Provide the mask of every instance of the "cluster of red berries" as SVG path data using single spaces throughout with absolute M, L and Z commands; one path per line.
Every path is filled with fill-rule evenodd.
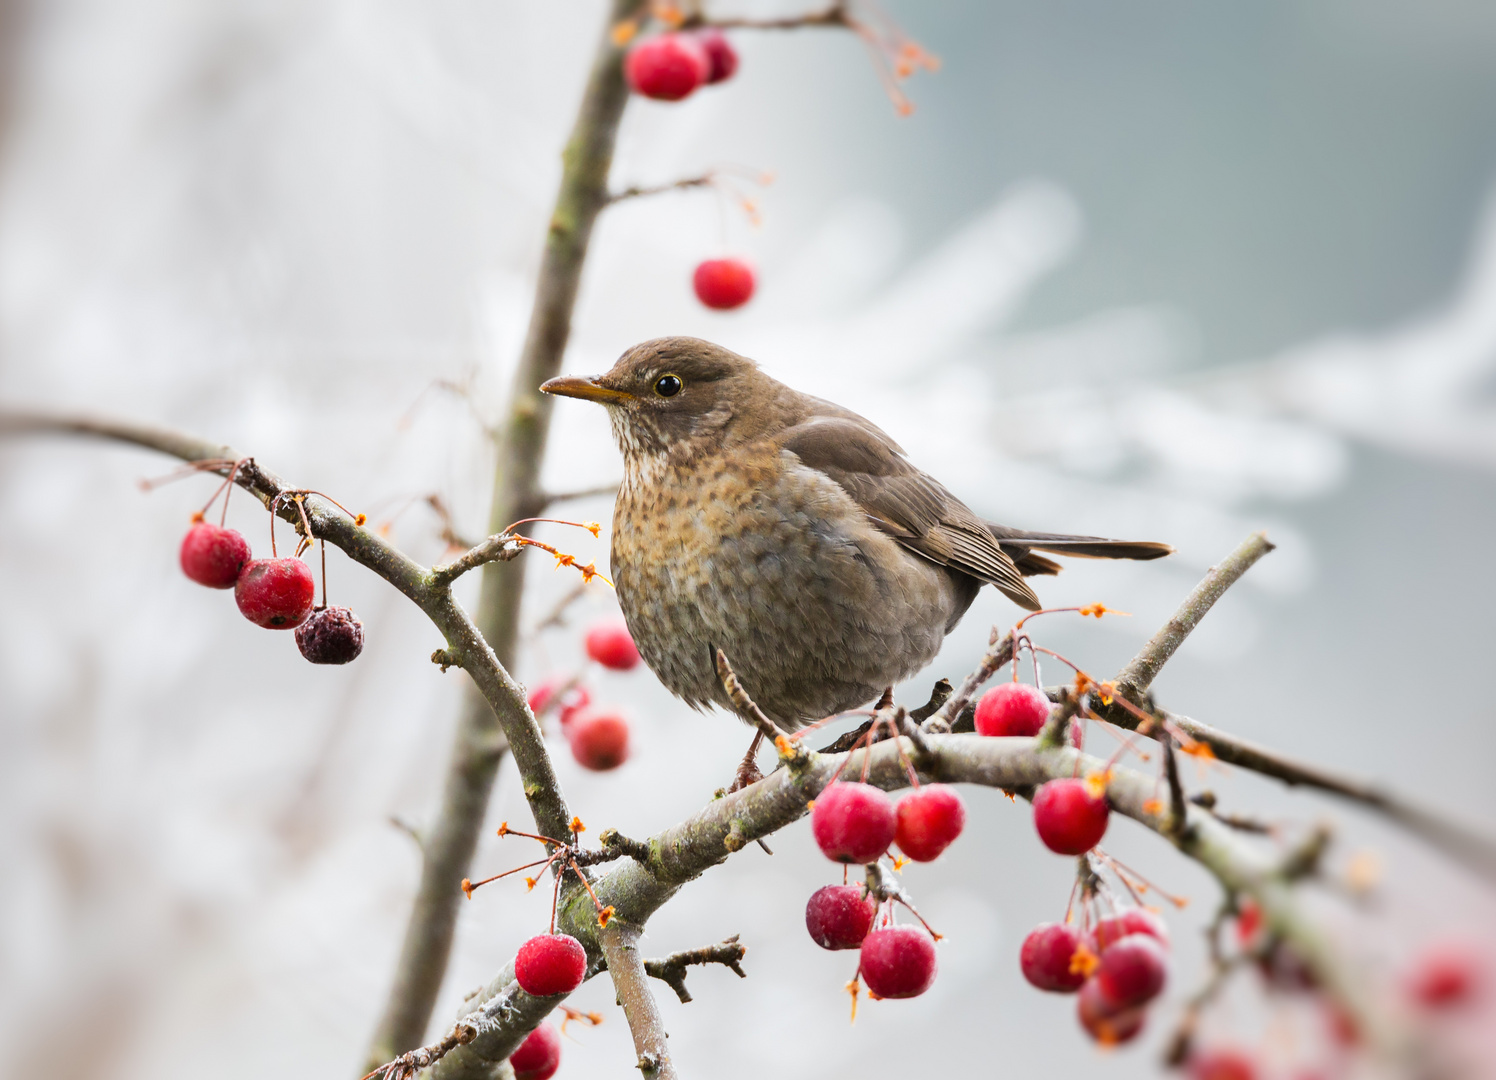
M 628 759 L 630 730 L 627 718 L 618 709 L 592 708 L 590 693 L 579 676 L 546 680 L 529 693 L 528 705 L 538 719 L 553 708 L 557 711 L 561 730 L 576 761 L 589 769 L 605 772 L 622 764 Z M 609 620 L 592 625 L 585 636 L 585 651 L 591 660 L 610 670 L 627 671 L 634 669 L 640 662 L 639 652 L 625 624 L 620 620 Z
M 965 808 L 957 792 L 943 784 L 918 786 L 895 805 L 882 790 L 865 783 L 835 780 L 822 791 L 812 806 L 812 834 L 826 857 L 842 864 L 876 863 L 895 843 L 906 858 L 924 863 L 935 859 L 960 835 L 965 823 Z M 828 885 L 812 895 L 806 906 L 806 927 L 816 944 L 830 950 L 860 949 L 858 974 L 875 998 L 909 998 L 925 993 L 936 977 L 935 939 L 927 928 L 893 924 L 893 900 L 878 902 L 866 886 Z
M 688 96 L 700 87 L 725 81 L 736 72 L 739 62 L 737 54 L 723 33 L 714 27 L 695 30 L 664 33 L 641 40 L 630 49 L 624 60 L 624 75 L 631 89 L 642 96 L 665 101 L 678 101 Z
M 1107 830 L 1110 810 L 1101 778 L 1077 778 L 1054 779 L 1039 787 L 1033 798 L 1034 824 L 1042 842 L 1054 852 L 1066 855 L 1082 855 L 1100 842 Z M 980 735 L 998 737 L 1035 737 L 1042 731 L 1050 715 L 1051 703 L 1041 690 L 1028 684 L 1008 681 L 991 688 L 980 699 L 975 711 L 975 726 Z M 1073 723 L 1069 732 L 1072 745 L 1079 745 L 1079 725 Z
M 1060 993 L 1078 993 L 1077 1012 L 1082 1027 L 1097 1041 L 1110 1045 L 1128 1042 L 1142 1030 L 1148 1004 L 1163 990 L 1167 977 L 1168 931 L 1160 919 L 1147 909 L 1132 907 L 1099 920 L 1088 932 L 1068 922 L 1039 925 L 1025 938 L 1020 953 L 1020 965 L 1026 980 L 1041 990 Z
M 254 624 L 271 629 L 294 629 L 298 648 L 308 661 L 319 664 L 345 664 L 356 658 L 363 648 L 363 625 L 347 607 L 314 607 L 316 585 L 313 573 L 302 559 L 293 557 L 252 558 L 249 542 L 238 531 L 204 521 L 200 513 L 181 543 L 179 558 L 183 573 L 194 582 L 215 589 L 233 588 L 239 611 Z
M 667 32 L 642 40 L 629 51 L 624 60 L 624 75 L 631 89 L 642 96 L 664 101 L 680 101 L 700 87 L 725 81 L 735 73 L 739 62 L 737 54 L 723 33 L 714 27 L 695 30 Z M 699 300 L 708 307 L 719 311 L 740 307 L 752 297 L 756 283 L 753 268 L 744 260 L 737 258 L 719 258 L 702 261 L 693 273 L 693 288 Z

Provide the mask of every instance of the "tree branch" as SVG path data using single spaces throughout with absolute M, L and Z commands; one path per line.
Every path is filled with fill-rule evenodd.
M 685 984 L 685 977 L 689 966 L 716 963 L 729 968 L 741 978 L 746 978 L 746 973 L 740 965 L 748 949 L 739 943 L 739 935 L 733 935 L 720 943 L 695 949 L 675 953 L 665 958 L 645 961 L 645 971 L 652 977 L 665 982 L 674 990 L 682 1003 L 690 1003 L 693 999 Z
M 451 563 L 433 567 L 431 572 L 433 583 L 440 585 L 448 585 L 467 572 L 492 562 L 505 562 L 513 560 L 524 548 L 511 533 L 499 533 L 491 536 L 471 548 Z
M 1496 839 L 1473 827 L 1415 803 L 1374 782 L 1311 765 L 1190 718 L 1153 707 L 1154 714 L 1209 749 L 1216 759 L 1295 786 L 1302 786 L 1332 794 L 1375 811 L 1427 841 L 1486 878 L 1496 879 Z M 1260 532 L 1248 537 L 1233 553 L 1210 571 L 1176 612 L 1116 678 L 1117 691 L 1136 704 L 1147 706 L 1146 693 L 1157 673 L 1223 593 L 1273 547 Z M 1120 705 L 1103 703 L 1094 692 L 1088 701 L 1090 710 L 1105 721 L 1129 730 L 1138 729 L 1138 716 Z M 1069 687 L 1045 688 L 1051 700 L 1060 701 Z
M 1171 618 L 1119 674 L 1116 681 L 1118 691 L 1136 704 L 1142 704 L 1142 698 L 1161 669 L 1219 598 L 1261 557 L 1275 548 L 1260 531 L 1251 535 L 1217 566 L 1212 567 Z
M 593 224 L 605 204 L 617 128 L 628 96 L 621 71 L 622 49 L 611 39 L 611 28 L 640 11 L 644 0 L 613 0 L 608 10 L 574 125 L 562 156 L 562 177 L 546 235 L 529 325 L 498 434 L 489 533 L 500 533 L 509 522 L 539 515 L 545 507 L 539 479 L 549 431 L 553 400 L 537 391 L 540 384 L 559 373 Z M 460 719 L 435 827 L 390 993 L 369 1050 L 369 1066 L 421 1041 L 447 966 L 461 897 L 458 882 L 468 874 L 495 776 L 506 747 L 505 731 L 482 696 L 469 695 Z M 489 563 L 484 568 L 475 622 L 501 664 L 511 668 L 516 658 L 524 584 L 523 564 Z M 564 834 L 542 827 L 540 831 L 557 837 Z
M 323 496 L 306 495 L 304 505 L 313 535 L 335 546 L 397 588 L 425 613 L 446 639 L 445 660 L 461 666 L 471 677 L 488 720 L 484 727 L 460 726 L 453 766 L 462 781 L 446 785 L 442 811 L 423 843 L 423 886 L 404 945 L 396 984 L 402 1017 L 416 1028 L 409 1010 L 421 1000 L 428 1001 L 413 1042 L 418 1042 L 445 967 L 453 919 L 443 914 L 445 893 L 462 896 L 457 884 L 467 873 L 475 832 L 482 819 L 493 769 L 505 747 L 511 746 L 539 832 L 564 836 L 571 820 L 538 725 L 525 703 L 525 696 L 446 585 L 370 529 L 361 526 Z M 68 433 L 98 437 L 151 449 L 188 461 L 241 460 L 244 456 L 232 448 L 162 427 L 92 416 L 0 411 L 0 434 Z M 247 461 L 236 473 L 235 482 L 268 506 L 281 494 L 298 490 L 255 461 Z M 283 498 L 278 515 L 302 529 L 298 507 Z M 395 1044 L 379 1061 L 395 1056 Z
M 781 769 L 743 790 L 715 800 L 689 818 L 633 848 L 634 861 L 619 864 L 593 884 L 600 903 L 615 907 L 614 920 L 639 928 L 684 886 L 750 842 L 783 828 L 806 814 L 808 804 L 842 767 L 846 755 L 814 755 L 801 770 Z M 1113 810 L 1160 834 L 1212 873 L 1228 893 L 1250 895 L 1257 901 L 1273 931 L 1289 942 L 1364 1030 L 1394 1045 L 1402 1033 L 1375 1011 L 1355 976 L 1342 970 L 1327 944 L 1303 914 L 1276 858 L 1257 840 L 1234 832 L 1198 806 L 1186 805 L 1185 828 L 1173 839 L 1170 810 L 1154 798 L 1156 779 L 1131 769 L 1112 765 L 1106 790 Z M 1006 789 L 1035 787 L 1048 779 L 1105 772 L 1108 763 L 1067 747 L 1042 750 L 1035 739 L 927 734 L 928 752 L 917 766 L 922 782 L 971 783 Z M 910 780 L 893 739 L 850 755 L 844 769 L 859 775 L 866 757 L 869 783 L 891 791 L 907 786 Z M 434 1080 L 473 1080 L 490 1075 L 479 1067 L 480 1056 L 495 1057 L 488 1032 L 457 1048 L 436 1066 Z M 583 942 L 592 957 L 601 952 L 592 901 L 583 894 L 563 907 L 557 925 Z M 499 994 L 504 988 L 501 976 L 485 993 Z
M 711 186 L 716 180 L 718 175 L 714 170 L 700 175 L 663 184 L 646 186 L 634 185 L 608 195 L 608 204 L 613 204 L 630 199 L 666 193 L 672 191 Z
M 637 1067 L 645 1080 L 676 1080 L 678 1074 L 671 1059 L 663 1020 L 638 949 L 638 939 L 642 928 L 615 917 L 597 935 L 620 1004 L 628 1021 L 638 1056 Z
M 925 731 L 934 733 L 949 732 L 962 710 L 975 695 L 977 690 L 1001 667 L 1013 659 L 1014 639 L 1011 632 L 999 637 L 995 626 L 989 641 L 990 648 L 977 668 L 965 678 L 956 692 L 948 697 L 935 713 L 922 725 Z

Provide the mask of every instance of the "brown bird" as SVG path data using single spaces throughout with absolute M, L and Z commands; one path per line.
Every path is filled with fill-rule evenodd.
M 643 658 L 670 691 L 698 709 L 712 703 L 733 710 L 715 670 L 715 651 L 721 648 L 759 708 L 786 730 L 862 705 L 929 664 L 984 584 L 992 584 L 1026 610 L 1041 607 L 1025 576 L 1057 573 L 1060 566 L 1036 551 L 1082 557 L 1152 559 L 1172 552 L 1166 544 L 1029 532 L 985 522 L 934 479 L 912 465 L 896 442 L 865 418 L 827 401 L 801 393 L 763 374 L 753 361 L 704 340 L 672 336 L 629 348 L 604 376 L 551 378 L 542 391 L 604 404 L 624 459 L 624 475 L 614 511 L 611 558 L 619 603 Z

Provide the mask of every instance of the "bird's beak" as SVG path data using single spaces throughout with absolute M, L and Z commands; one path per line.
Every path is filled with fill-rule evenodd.
M 574 376 L 561 376 L 548 380 L 538 388 L 544 393 L 581 399 L 608 405 L 621 403 L 632 400 L 633 395 L 600 385 L 593 379 Z

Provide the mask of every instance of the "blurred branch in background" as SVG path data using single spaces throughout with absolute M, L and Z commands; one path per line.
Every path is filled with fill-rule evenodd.
M 491 533 L 501 532 L 507 523 L 541 514 L 547 498 L 539 482 L 549 432 L 552 400 L 538 392 L 539 385 L 558 373 L 569 336 L 579 282 L 594 221 L 609 200 L 607 185 L 617 129 L 628 95 L 621 71 L 622 48 L 615 42 L 611 27 L 634 16 L 643 0 L 614 0 L 591 69 L 579 111 L 563 155 L 563 175 L 548 229 L 528 329 L 498 437 L 490 513 Z M 421 1043 L 448 965 L 461 895 L 459 883 L 467 875 L 507 740 L 487 701 L 474 692 L 463 707 L 436 821 L 426 831 L 421 878 L 384 1011 L 375 1031 L 364 1068 L 369 1069 Z M 524 566 L 493 562 L 484 567 L 475 623 L 505 669 L 514 667 L 524 588 Z M 540 831 L 562 836 L 562 831 L 542 826 Z

